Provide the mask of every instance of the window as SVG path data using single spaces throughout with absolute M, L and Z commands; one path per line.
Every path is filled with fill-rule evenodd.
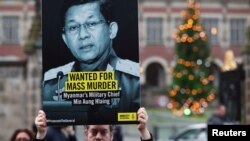
M 2 21 L 3 37 L 3 43 L 10 44 L 15 44 L 19 42 L 19 38 L 18 33 L 19 29 L 18 26 L 18 22 L 19 18 L 16 16 L 4 16 L 2 17 Z
M 162 22 L 163 24 L 163 19 L 161 18 L 148 18 L 147 21 L 147 44 L 162 44 L 163 42 L 163 27 L 161 26 L 163 26 Z
M 202 24 L 202 25 L 206 32 L 208 41 L 211 45 L 217 45 L 218 43 L 218 19 L 214 18 L 206 18 L 201 20 Z
M 231 19 L 230 22 L 230 40 L 231 44 L 235 45 L 239 45 L 243 43 L 245 38 L 245 33 L 246 35 L 244 28 L 245 30 L 245 20 L 243 19 Z

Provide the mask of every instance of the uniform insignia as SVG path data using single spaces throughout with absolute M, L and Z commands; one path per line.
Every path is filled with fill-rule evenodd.
M 44 81 L 45 81 L 57 78 L 58 73 L 60 72 L 64 73 L 62 74 L 65 75 L 69 73 L 69 71 L 70 73 L 72 69 L 75 62 L 71 62 L 67 64 L 56 68 L 51 69 L 46 72 L 45 71 L 44 77 Z
M 118 70 L 122 72 L 129 73 L 127 74 L 133 75 L 139 77 L 140 77 L 139 67 L 139 63 L 134 62 L 126 59 L 126 60 L 123 59 L 119 59 L 116 64 L 116 70 Z

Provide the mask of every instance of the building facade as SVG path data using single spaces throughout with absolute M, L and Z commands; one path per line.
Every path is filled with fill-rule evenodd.
M 171 71 L 176 64 L 175 55 L 175 43 L 173 38 L 173 34 L 183 22 L 182 11 L 186 9 L 188 1 L 195 1 L 193 0 L 139 0 L 139 32 L 140 54 L 141 67 L 142 73 L 141 78 L 141 82 L 144 87 L 149 90 L 151 95 L 163 94 L 167 92 L 166 88 L 171 82 Z M 220 81 L 226 54 L 227 51 L 232 52 L 234 56 L 234 60 L 239 67 L 243 65 L 242 47 L 247 43 L 246 33 L 247 29 L 250 25 L 250 0 L 195 0 L 199 4 L 200 18 L 201 24 L 206 33 L 209 46 L 211 51 L 209 59 L 213 62 L 215 69 L 214 73 L 215 77 L 214 85 L 219 91 L 220 87 Z M 236 93 L 229 93 L 240 100 L 245 98 L 246 93 L 234 92 Z M 247 123 L 249 123 L 249 112 L 246 111 L 244 103 L 241 107 L 243 108 L 242 113 L 245 114 L 243 118 L 248 117 Z M 151 97 L 145 94 L 144 98 L 148 98 L 149 101 L 153 101 Z M 246 108 L 249 109 L 249 104 Z
M 0 127 L 0 140 L 8 140 L 12 132 L 17 128 L 31 128 L 36 114 L 41 104 L 41 73 L 42 69 L 41 58 L 41 39 L 35 45 L 35 51 L 30 54 L 24 53 L 24 47 L 29 38 L 29 34 L 33 20 L 36 15 L 35 4 L 36 0 L 1 0 L 0 3 L 0 121 L 4 121 Z M 175 66 L 175 44 L 172 36 L 177 27 L 182 23 L 181 11 L 187 7 L 187 0 L 138 0 L 139 20 L 139 43 L 140 47 L 141 79 L 142 85 L 151 88 L 166 88 L 171 80 L 170 70 Z M 245 31 L 250 25 L 250 0 L 197 0 L 200 4 L 200 19 L 206 31 L 211 50 L 211 59 L 217 67 L 217 75 L 223 67 L 224 55 L 227 50 L 232 50 L 235 56 L 235 60 L 238 64 L 242 64 L 241 48 L 246 41 Z M 218 79 L 215 83 L 219 84 Z
M 187 6 L 187 0 L 139 0 L 139 22 L 140 56 L 142 71 L 142 77 L 141 82 L 143 84 L 155 87 L 166 87 L 171 81 L 170 69 L 175 65 L 175 55 L 174 40 L 172 36 L 182 21 L 181 13 Z M 232 50 L 234 54 L 236 63 L 242 64 L 241 48 L 246 41 L 246 35 L 245 31 L 250 24 L 250 4 L 249 0 L 240 0 L 236 1 L 232 0 L 196 0 L 200 6 L 200 20 L 204 29 L 205 29 L 207 36 L 207 40 L 210 46 L 211 52 L 211 58 L 213 62 L 217 67 L 219 72 L 222 67 L 224 59 L 224 55 L 227 50 Z
M 28 38 L 29 31 L 31 27 L 32 21 L 35 14 L 35 0 L 1 0 L 0 3 L 0 119 L 1 123 L 0 130 L 0 140 L 8 140 L 15 129 L 20 128 L 31 128 L 31 123 L 35 120 L 28 117 L 31 117 L 28 106 L 30 102 L 28 92 L 29 87 L 26 82 L 27 82 L 27 73 L 28 57 L 24 50 L 24 46 Z

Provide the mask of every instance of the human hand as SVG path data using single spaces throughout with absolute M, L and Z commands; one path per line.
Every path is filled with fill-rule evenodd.
M 44 139 L 46 135 L 47 131 L 46 115 L 44 111 L 40 110 L 39 110 L 38 114 L 35 119 L 35 123 L 37 130 L 36 139 Z
M 66 133 L 70 136 L 74 136 L 75 134 L 75 132 L 73 126 L 70 125 L 70 126 L 65 127 L 65 129 Z
M 151 136 L 147 127 L 148 120 L 148 116 L 145 108 L 143 107 L 139 108 L 139 109 L 137 113 L 138 119 L 139 124 L 137 126 L 138 132 L 139 130 L 140 135 L 143 140 L 146 140 L 151 138 Z

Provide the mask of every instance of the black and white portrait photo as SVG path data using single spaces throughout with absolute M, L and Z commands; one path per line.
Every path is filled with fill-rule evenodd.
M 136 123 L 136 112 L 140 106 L 140 83 L 139 60 L 138 25 L 138 9 L 136 0 L 43 0 L 42 7 L 42 24 L 43 60 L 42 105 L 48 120 L 48 124 L 54 125 L 65 124 L 118 124 Z

